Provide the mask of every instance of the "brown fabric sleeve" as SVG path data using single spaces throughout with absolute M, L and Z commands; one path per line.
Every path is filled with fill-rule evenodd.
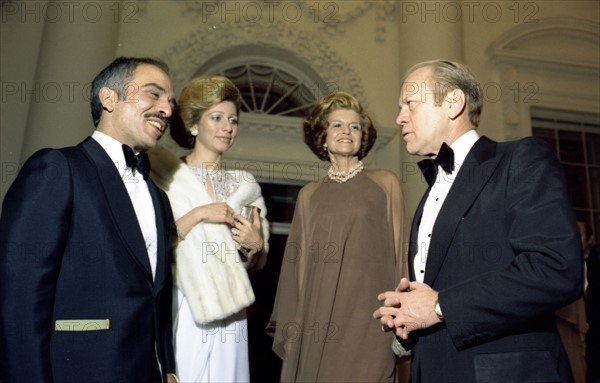
M 308 247 L 305 243 L 304 233 L 306 233 L 306 204 L 318 184 L 312 183 L 305 186 L 299 193 L 292 222 L 285 249 L 279 279 L 278 287 L 271 318 L 266 329 L 267 333 L 274 337 L 272 349 L 282 359 L 286 358 L 285 346 L 286 342 L 299 336 L 298 329 L 297 311 L 299 303 L 299 298 L 304 278 Z
M 398 283 L 402 277 L 408 277 L 408 244 L 411 224 L 405 207 L 404 200 L 403 191 L 397 176 L 392 172 L 384 170 L 368 171 L 367 175 L 385 191 L 388 201 L 388 220 L 393 226 L 395 254 L 396 258 L 396 279 Z

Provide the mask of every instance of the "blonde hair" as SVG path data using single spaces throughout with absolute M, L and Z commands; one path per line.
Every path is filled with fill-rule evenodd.
M 174 116 L 172 119 L 170 132 L 173 139 L 181 146 L 185 148 L 190 149 L 194 147 L 195 138 L 190 132 L 190 128 L 199 121 L 205 111 L 213 106 L 226 101 L 230 101 L 235 105 L 237 115 L 241 107 L 241 94 L 239 90 L 228 78 L 221 76 L 201 76 L 193 79 L 184 87 L 176 104 Z

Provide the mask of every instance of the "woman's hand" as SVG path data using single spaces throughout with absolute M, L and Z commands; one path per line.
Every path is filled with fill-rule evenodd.
M 178 235 L 180 240 L 184 240 L 188 233 L 198 224 L 202 222 L 215 223 L 225 223 L 231 226 L 234 224 L 234 212 L 232 208 L 225 203 L 220 202 L 218 203 L 213 203 L 196 207 L 191 210 L 179 219 L 178 219 L 176 223 Z
M 199 206 L 194 209 L 197 210 L 196 215 L 198 219 L 197 223 L 201 222 L 212 223 L 226 223 L 231 226 L 233 226 L 235 222 L 234 215 L 234 210 L 230 206 L 223 202 L 216 202 L 210 204 Z
M 264 242 L 262 231 L 262 223 L 258 207 L 252 209 L 253 220 L 252 222 L 241 215 L 235 215 L 235 222 L 232 228 L 232 238 L 242 247 L 247 260 L 245 260 L 245 267 L 249 272 L 261 269 L 263 268 L 266 262 L 266 254 L 263 254 Z
M 252 209 L 253 220 L 252 222 L 239 214 L 234 216 L 234 223 L 232 226 L 232 237 L 238 244 L 252 253 L 256 253 L 262 250 L 264 243 L 261 227 L 261 219 L 257 208 Z

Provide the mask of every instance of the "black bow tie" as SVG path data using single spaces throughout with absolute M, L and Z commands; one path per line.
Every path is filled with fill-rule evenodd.
M 426 159 L 419 162 L 418 165 L 422 172 L 429 186 L 432 186 L 436 179 L 437 175 L 437 170 L 438 164 L 448 175 L 452 172 L 454 168 L 454 153 L 452 149 L 445 143 L 443 143 L 440 149 L 438 154 L 434 160 L 430 159 Z
M 145 152 L 142 152 L 137 155 L 135 155 L 132 149 L 128 146 L 123 144 L 122 146 L 125 159 L 127 166 L 131 168 L 134 174 L 136 170 L 140 172 L 143 176 L 145 181 L 147 179 L 150 171 L 150 162 L 148 156 Z

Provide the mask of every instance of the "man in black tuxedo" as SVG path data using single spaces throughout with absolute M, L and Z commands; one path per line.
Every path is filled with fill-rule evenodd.
M 394 330 L 399 341 L 393 346 L 400 355 L 407 348 L 412 350 L 412 383 L 469 382 L 505 383 L 550 382 L 571 382 L 567 358 L 556 330 L 554 310 L 582 296 L 582 253 L 578 230 L 560 165 L 553 151 L 541 140 L 530 138 L 499 144 L 477 133 L 483 99 L 480 83 L 463 64 L 441 60 L 420 63 L 409 70 L 403 82 L 397 119 L 409 153 L 431 157 L 419 163 L 430 185 L 415 213 L 409 248 L 409 279 L 401 280 L 397 290 L 383 293 L 377 298 L 384 303 L 374 314 L 386 329 Z
M 155 382 L 176 381 L 171 332 L 171 299 L 170 246 L 174 225 L 168 198 L 147 176 L 148 166 L 144 152 L 155 145 L 167 127 L 173 106 L 173 91 L 166 64 L 153 59 L 121 57 L 115 60 L 93 80 L 91 94 L 92 115 L 96 131 L 76 147 L 40 150 L 29 158 L 5 197 L 0 223 L 0 382 Z

